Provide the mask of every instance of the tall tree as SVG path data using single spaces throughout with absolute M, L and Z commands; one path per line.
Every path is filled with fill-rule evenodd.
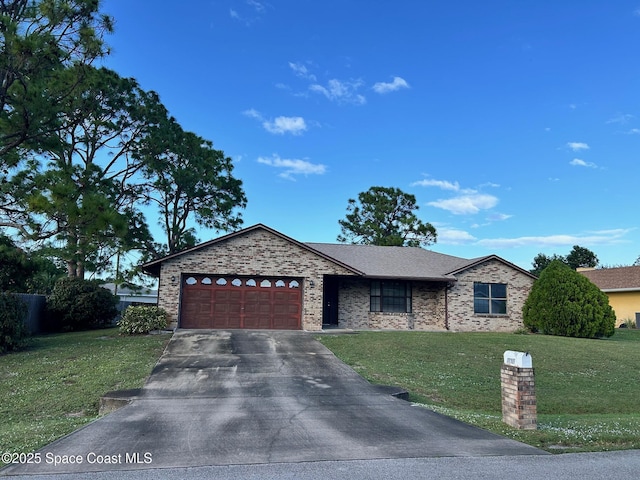
M 0 200 L 0 225 L 18 228 L 27 240 L 52 240 L 60 258 L 66 261 L 69 276 L 83 278 L 86 267 L 98 272 L 109 262 L 105 262 L 118 248 L 131 243 L 131 232 L 148 235 L 135 204 L 142 192 L 135 178 L 143 165 L 139 152 L 152 129 L 166 118 L 166 111 L 155 93 L 142 91 L 133 79 L 122 78 L 112 71 L 103 68 L 83 67 L 85 71 L 83 82 L 72 97 L 65 102 L 63 127 L 54 134 L 57 140 L 41 150 L 41 154 L 26 161 L 27 168 L 21 169 L 0 187 L 5 194 L 4 201 Z
M 56 280 L 64 273 L 42 252 L 27 252 L 19 247 L 8 237 L 0 234 L 0 292 L 34 293 L 49 294 Z
M 566 264 L 566 260 L 565 257 L 555 254 L 549 256 L 543 253 L 538 253 L 534 258 L 532 265 L 533 268 L 529 270 L 533 275 L 539 276 L 545 268 L 546 268 L 554 261 L 559 261 Z
M 427 246 L 434 243 L 437 238 L 436 229 L 429 223 L 424 223 L 413 213 L 419 209 L 414 195 L 408 194 L 396 188 L 375 186 L 358 195 L 358 200 L 349 199 L 346 218 L 338 221 L 341 227 L 341 234 L 337 236 L 337 241 L 358 244 L 367 244 L 387 246 Z
M 540 253 L 534 258 L 530 272 L 538 277 L 546 267 L 553 261 L 559 261 L 575 270 L 581 267 L 586 267 L 593 268 L 597 266 L 599 261 L 594 252 L 586 248 L 575 245 L 567 256 L 563 256 L 555 254 L 550 256 Z
M 212 142 L 204 139 L 190 132 L 186 132 L 172 119 L 155 129 L 148 147 L 144 171 L 146 179 L 146 201 L 157 206 L 159 222 L 166 236 L 166 244 L 157 250 L 155 255 L 175 253 L 196 243 L 195 230 L 189 225 L 192 220 L 199 225 L 217 230 L 236 230 L 242 223 L 241 215 L 236 209 L 246 207 L 246 200 L 241 181 L 232 176 L 233 166 L 232 159 L 225 156 L 224 152 L 214 149 Z
M 578 268 L 594 268 L 598 265 L 599 261 L 595 253 L 590 250 L 586 248 L 575 245 L 570 252 L 566 257 L 566 262 L 569 266 L 575 270 Z
M 34 150 L 39 151 L 41 143 L 48 144 L 56 138 L 49 135 L 60 128 L 64 102 L 75 94 L 77 86 L 82 79 L 83 69 L 78 67 L 91 64 L 95 59 L 105 55 L 107 50 L 102 40 L 104 34 L 112 31 L 113 19 L 99 13 L 100 0 L 0 0 L 0 167 L 7 169 L 16 165 L 25 151 Z

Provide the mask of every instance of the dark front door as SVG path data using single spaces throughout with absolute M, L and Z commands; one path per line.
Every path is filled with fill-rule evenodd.
M 339 279 L 336 277 L 325 276 L 323 282 L 323 326 L 330 327 L 338 327 L 338 285 Z

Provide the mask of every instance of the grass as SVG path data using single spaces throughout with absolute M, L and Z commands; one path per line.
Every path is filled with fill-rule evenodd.
M 640 447 L 640 330 L 617 330 L 614 336 L 605 340 L 592 340 L 550 336 L 485 333 L 371 332 L 363 332 L 353 335 L 323 335 L 318 339 L 366 379 L 374 383 L 402 386 L 410 392 L 411 400 L 426 407 L 511 438 L 554 452 L 579 451 L 600 451 Z M 500 372 L 504 350 L 527 351 L 531 353 L 535 372 L 538 420 L 538 429 L 534 431 L 516 430 L 502 423 Z
M 31 452 L 97 418 L 100 397 L 109 391 L 139 388 L 147 378 L 169 339 L 169 335 L 120 336 L 117 328 L 33 337 L 25 350 L 0 356 L 0 442 L 0 452 Z

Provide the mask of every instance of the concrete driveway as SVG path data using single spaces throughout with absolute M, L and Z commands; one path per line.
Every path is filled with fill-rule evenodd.
M 545 452 L 465 424 L 379 392 L 306 332 L 282 331 L 208 331 L 183 330 L 175 333 L 138 399 L 132 403 L 43 448 L 40 452 L 40 463 L 8 467 L 0 474 L 60 473 L 196 466 L 318 461 L 460 456 L 541 455 Z

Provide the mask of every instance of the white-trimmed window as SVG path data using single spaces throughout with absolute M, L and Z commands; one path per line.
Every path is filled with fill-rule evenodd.
M 476 282 L 474 285 L 474 313 L 478 314 L 495 315 L 507 315 L 507 284 L 501 283 L 486 283 Z

